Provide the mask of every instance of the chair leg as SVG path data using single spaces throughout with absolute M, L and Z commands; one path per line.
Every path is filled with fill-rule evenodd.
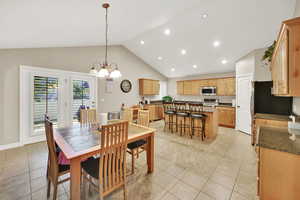
M 87 181 L 86 180 L 87 176 L 86 178 L 86 174 L 83 170 L 82 172 L 82 177 L 81 175 L 82 179 L 82 186 L 83 194 L 82 195 L 84 200 L 86 199 L 86 186 L 87 182 L 86 184 Z
M 58 177 L 57 177 L 57 180 L 56 178 L 54 185 L 53 183 L 54 187 L 53 196 L 53 200 L 56 200 L 57 196 L 57 191 L 58 183 L 58 179 L 57 181 Z
M 124 200 L 127 200 L 127 191 L 126 180 L 123 187 L 123 190 Z
M 190 118 L 190 135 L 192 139 L 193 137 L 193 122 L 194 122 L 192 118 Z
M 47 198 L 51 197 L 50 196 L 51 188 L 51 182 L 49 178 L 48 177 L 47 191 Z
M 135 158 L 134 151 L 136 150 L 132 149 L 134 150 L 131 150 L 132 160 L 132 171 L 131 169 L 132 173 L 130 174 L 134 174 L 135 168 L 134 170 L 135 166 L 134 168 L 135 162 Z

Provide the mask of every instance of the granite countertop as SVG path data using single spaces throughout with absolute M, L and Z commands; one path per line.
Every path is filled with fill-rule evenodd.
M 255 119 L 265 119 L 270 120 L 285 121 L 291 121 L 291 120 L 288 115 L 284 115 L 272 114 L 256 113 L 255 115 Z M 296 119 L 297 122 L 300 122 L 300 118 L 299 115 Z
M 272 149 L 284 152 L 300 155 L 300 136 L 296 136 L 296 140 L 294 141 L 293 141 L 289 139 L 290 135 L 288 131 L 288 128 L 281 128 L 269 127 L 261 126 L 259 132 L 258 146 L 265 148 Z
M 220 103 L 216 106 L 219 107 L 230 107 L 234 108 L 232 105 L 232 103 Z

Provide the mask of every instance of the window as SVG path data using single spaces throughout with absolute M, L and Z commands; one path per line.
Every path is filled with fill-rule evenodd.
M 33 119 L 34 131 L 36 130 L 40 130 L 44 128 L 44 115 L 47 113 L 50 118 L 52 122 L 57 122 L 58 118 L 57 114 L 58 112 L 58 79 L 52 77 L 34 76 L 34 81 L 33 88 L 34 86 L 33 105 Z
M 88 81 L 80 80 L 74 80 L 72 81 L 73 85 L 73 98 L 72 113 L 73 121 L 78 121 L 79 119 L 80 112 L 80 108 L 84 108 L 89 107 L 90 103 L 90 86 Z

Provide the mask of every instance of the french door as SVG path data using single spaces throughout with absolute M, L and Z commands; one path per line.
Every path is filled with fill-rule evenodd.
M 24 66 L 21 66 L 21 97 L 20 101 L 21 115 L 20 119 L 21 131 L 21 138 L 24 144 L 32 143 L 45 140 L 44 119 L 45 114 L 49 115 L 50 120 L 54 122 L 54 127 L 62 127 L 69 126 L 73 123 L 78 123 L 79 115 L 79 109 L 84 107 L 87 108 L 96 108 L 96 86 L 97 81 L 95 77 L 93 77 L 88 74 L 44 69 Z

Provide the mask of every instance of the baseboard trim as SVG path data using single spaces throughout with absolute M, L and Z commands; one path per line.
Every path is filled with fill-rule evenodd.
M 13 143 L 2 145 L 0 145 L 0 151 L 5 150 L 11 149 L 14 148 L 21 147 L 24 145 L 20 142 L 15 142 L 17 143 Z

